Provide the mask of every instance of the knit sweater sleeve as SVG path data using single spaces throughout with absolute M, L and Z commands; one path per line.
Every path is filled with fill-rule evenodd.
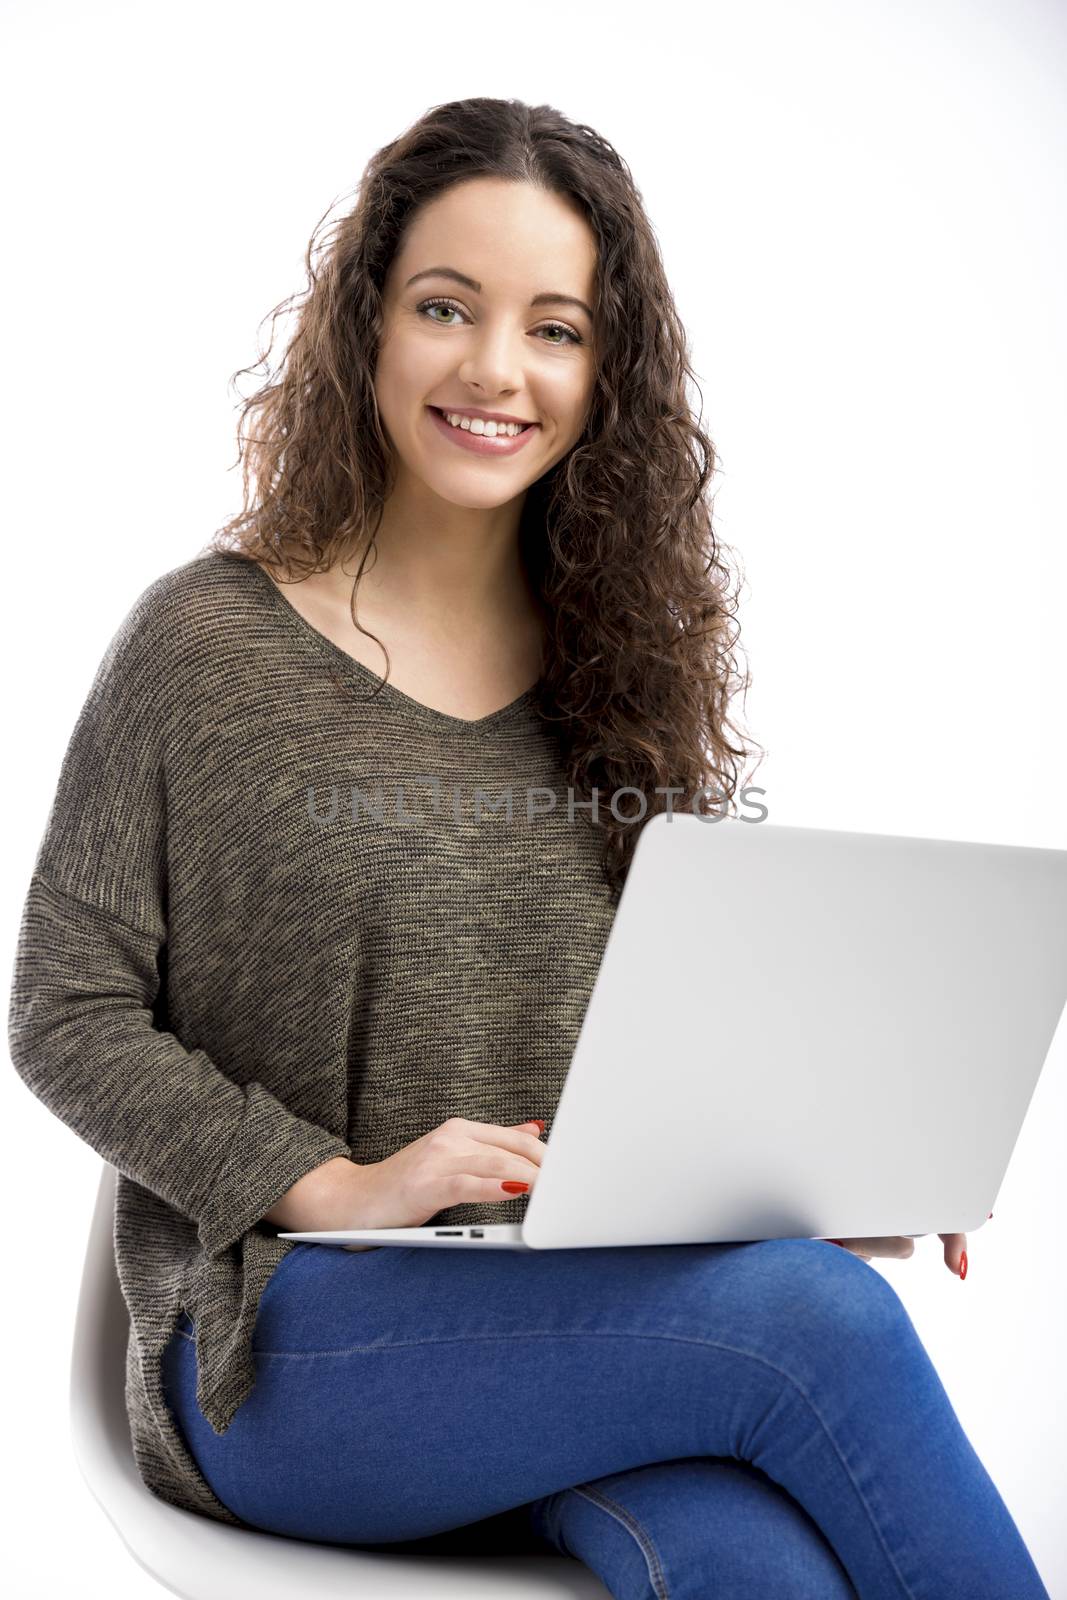
M 204 1052 L 156 1025 L 167 937 L 167 742 L 180 730 L 179 675 L 166 670 L 167 619 L 164 581 L 158 579 L 137 601 L 109 645 L 71 735 L 26 895 L 18 935 L 8 1019 L 9 1048 L 14 1067 L 33 1094 L 107 1162 L 194 1222 L 206 1253 L 217 1256 L 242 1237 L 298 1179 L 332 1157 L 352 1155 L 344 1139 L 294 1113 L 258 1080 L 237 1082 Z

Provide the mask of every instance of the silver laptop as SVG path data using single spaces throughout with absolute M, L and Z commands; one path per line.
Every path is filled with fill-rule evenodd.
M 522 1223 L 284 1232 L 282 1238 L 356 1249 L 387 1245 L 516 1250 L 737 1241 L 784 1237 L 835 1238 L 975 1232 L 986 1222 L 998 1193 L 1067 999 L 1067 850 L 792 827 L 681 812 L 655 816 L 641 831 Z

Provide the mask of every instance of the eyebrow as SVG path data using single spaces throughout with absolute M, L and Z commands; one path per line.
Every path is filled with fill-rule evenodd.
M 457 282 L 476 293 L 482 293 L 482 285 L 476 280 L 448 266 L 436 266 L 416 273 L 405 284 L 405 289 L 423 279 L 430 277 L 445 277 Z M 530 302 L 531 307 L 552 303 L 572 305 L 582 310 L 593 321 L 593 311 L 582 299 L 553 291 L 547 291 L 535 295 Z

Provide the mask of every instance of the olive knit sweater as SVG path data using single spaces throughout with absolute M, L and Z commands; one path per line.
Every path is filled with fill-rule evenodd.
M 167 1502 L 239 1525 L 203 1479 L 161 1394 L 161 1357 L 182 1308 L 195 1320 L 199 1407 L 221 1435 L 256 1382 L 252 1338 L 260 1294 L 293 1244 L 262 1218 L 298 1179 L 333 1156 L 376 1163 L 454 1115 L 503 1125 L 553 1116 L 618 902 L 601 872 L 603 836 L 570 798 L 559 744 L 534 687 L 505 708 L 471 722 L 425 707 L 355 660 L 305 620 L 256 562 L 212 550 L 159 577 L 139 596 L 108 646 L 70 739 L 22 911 L 8 1021 L 12 1062 L 31 1092 L 117 1171 L 114 1254 L 131 1326 L 126 1356 L 126 1401 L 137 1468 L 148 1488 Z M 521 1220 L 522 1197 L 496 1205 L 459 1204 L 427 1220 L 459 1223 Z

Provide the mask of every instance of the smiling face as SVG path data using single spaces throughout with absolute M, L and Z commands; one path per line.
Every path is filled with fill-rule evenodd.
M 453 506 L 489 509 L 509 503 L 567 454 L 583 433 L 594 390 L 593 319 L 597 259 L 595 237 L 575 206 L 528 183 L 479 177 L 452 188 L 418 211 L 388 272 L 384 290 L 384 332 L 374 381 L 381 420 L 398 459 L 398 483 L 406 473 Z M 501 413 L 534 424 L 515 439 L 493 438 L 466 429 L 453 431 L 441 412 Z

